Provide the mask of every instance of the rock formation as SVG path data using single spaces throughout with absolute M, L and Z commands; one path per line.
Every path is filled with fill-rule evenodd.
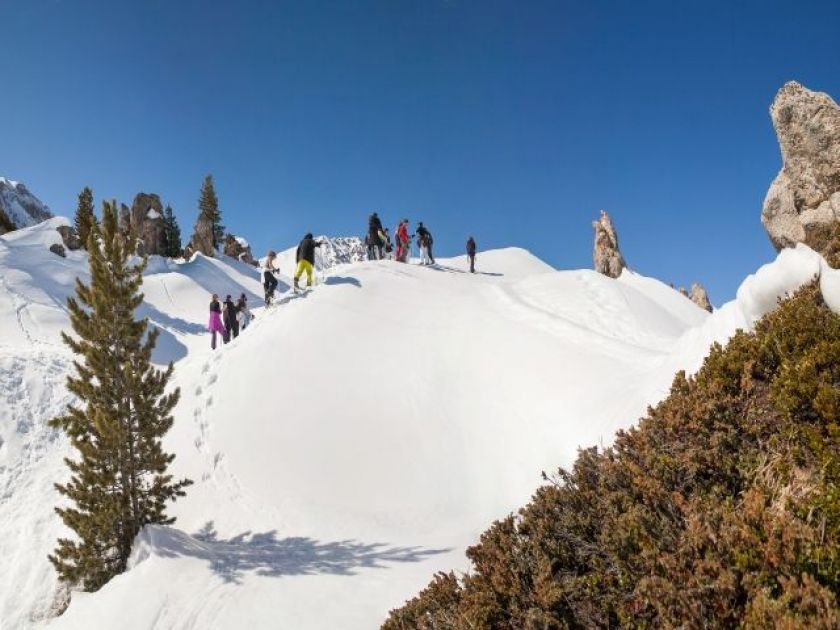
M 762 209 L 762 221 L 776 250 L 803 242 L 819 252 L 825 245 L 825 226 L 834 223 L 840 216 L 840 107 L 826 94 L 811 91 L 796 82 L 788 82 L 779 91 L 770 109 L 770 113 L 781 149 L 783 166 L 767 192 Z
M 195 225 L 194 232 L 190 242 L 186 247 L 184 252 L 185 258 L 190 258 L 194 253 L 199 252 L 207 256 L 214 256 L 213 223 L 201 212 Z
M 66 257 L 66 254 L 64 246 L 56 243 L 49 247 L 49 251 L 63 258 Z
M 620 251 L 617 236 L 610 217 L 605 211 L 601 210 L 600 219 L 592 223 L 595 233 L 593 258 L 595 271 L 613 278 L 618 278 L 626 265 L 625 261 Z
M 134 230 L 138 239 L 137 253 L 141 255 L 166 255 L 167 248 L 163 207 L 160 198 L 157 194 L 148 194 L 140 191 L 135 197 L 131 207 L 128 211 L 128 219 L 130 228 Z M 126 210 L 124 206 L 121 212 L 121 224 Z
M 56 228 L 62 239 L 65 248 L 72 251 L 78 250 L 82 248 L 82 243 L 74 227 L 68 225 L 64 225 Z
M 33 195 L 22 183 L 0 177 L 0 233 L 34 225 L 53 217 L 48 207 Z
M 258 266 L 257 262 L 253 257 L 250 246 L 247 241 L 243 238 L 228 234 L 225 240 L 223 251 L 225 255 L 241 261 L 253 266 Z
M 713 310 L 708 294 L 705 288 L 700 283 L 693 283 L 690 291 L 689 298 L 693 302 L 698 306 L 711 313 Z

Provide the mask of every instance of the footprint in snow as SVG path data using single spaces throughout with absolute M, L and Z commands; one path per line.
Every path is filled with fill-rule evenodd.
M 216 374 L 211 374 L 213 375 L 210 375 L 207 381 L 207 385 L 209 386 L 213 384 L 217 381 L 217 377 L 218 378 Z
M 196 396 L 200 396 L 202 393 L 202 388 L 200 385 L 196 387 L 195 394 Z
M 206 403 L 206 407 L 211 407 L 213 403 L 213 397 L 211 396 L 207 398 Z

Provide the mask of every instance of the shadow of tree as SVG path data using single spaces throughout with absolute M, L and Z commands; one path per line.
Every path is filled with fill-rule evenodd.
M 205 524 L 200 531 L 192 536 L 178 530 L 167 528 L 165 536 L 155 536 L 155 549 L 158 554 L 168 557 L 193 557 L 207 561 L 218 575 L 227 582 L 239 584 L 244 574 L 249 573 L 270 577 L 319 574 L 352 575 L 360 568 L 386 568 L 387 563 L 419 562 L 431 556 L 447 552 L 452 549 L 427 549 L 420 547 L 395 547 L 382 543 L 363 543 L 353 540 L 321 542 L 308 537 L 289 537 L 278 539 L 274 530 L 261 533 L 244 532 L 229 539 L 219 539 L 212 521 Z

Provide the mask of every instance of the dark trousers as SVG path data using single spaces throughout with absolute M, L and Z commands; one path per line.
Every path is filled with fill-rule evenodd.
M 469 253 L 468 255 L 470 262 L 470 271 L 471 273 L 475 273 L 474 262 L 475 264 L 475 253 Z
M 239 331 L 239 325 L 238 321 L 234 320 L 234 321 L 225 321 L 225 327 L 227 334 L 227 338 L 225 342 L 229 341 L 232 338 L 238 337 Z

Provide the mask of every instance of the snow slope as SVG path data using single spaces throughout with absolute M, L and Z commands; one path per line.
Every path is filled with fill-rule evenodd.
M 722 341 L 774 306 L 777 298 L 819 273 L 823 263 L 809 248 L 787 251 L 745 282 L 734 301 L 710 315 L 662 283 L 627 272 L 616 281 L 589 271 L 555 271 L 522 249 L 482 252 L 475 276 L 460 257 L 431 268 L 380 261 L 336 265 L 323 272 L 323 282 L 309 294 L 285 296 L 231 344 L 212 354 L 204 328 L 209 292 L 260 295 L 258 271 L 235 261 L 202 258 L 178 264 L 154 258 L 146 274 L 144 313 L 165 332 L 155 360 L 177 360 L 175 380 L 183 392 L 166 448 L 177 454 L 173 471 L 197 482 L 170 512 L 179 518 L 175 527 L 148 527 L 138 538 L 129 570 L 94 594 L 75 594 L 65 614 L 47 624 L 57 628 L 371 628 L 425 584 L 437 569 L 468 568 L 463 552 L 491 522 L 523 504 L 540 482 L 540 472 L 571 463 L 579 446 L 608 443 L 617 428 L 626 427 L 666 393 L 677 368 L 696 369 L 713 341 Z M 51 511 L 58 498 L 51 484 L 65 477 L 66 440 L 45 425 L 69 401 L 62 382 L 72 360 L 56 339 L 67 320 L 63 305 L 75 273 L 84 277 L 84 253 L 61 259 L 46 251 L 55 231 L 50 222 L 0 238 L 0 318 L 5 332 L 0 342 L 0 546 L 0 628 L 42 625 L 56 596 L 55 576 L 45 557 L 64 528 Z M 839 282 L 824 270 L 823 283 Z

